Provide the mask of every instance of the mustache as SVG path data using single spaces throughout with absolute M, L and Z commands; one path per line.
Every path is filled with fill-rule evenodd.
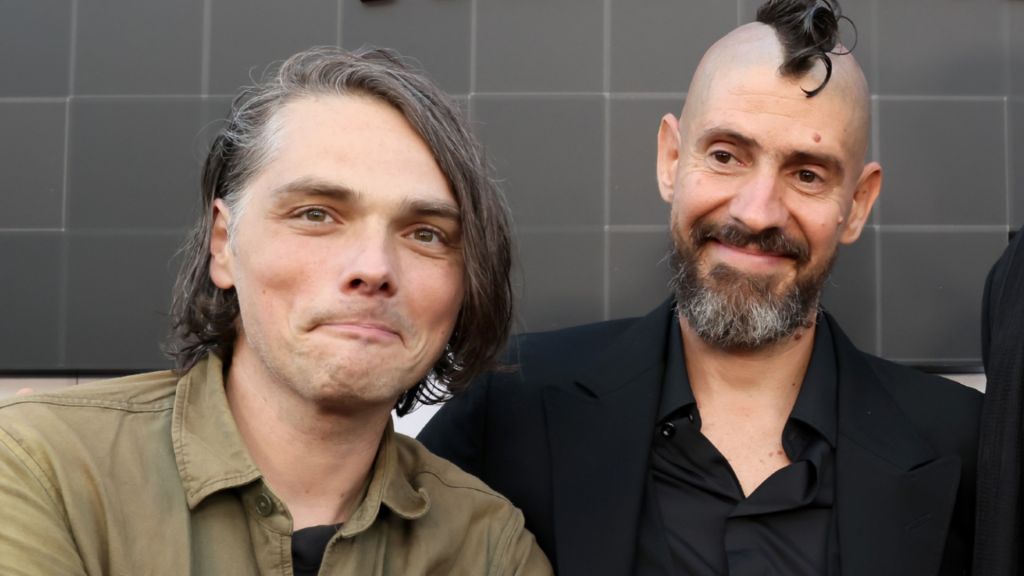
M 800 263 L 806 263 L 809 259 L 809 249 L 806 243 L 790 237 L 778 228 L 768 228 L 759 232 L 755 232 L 741 223 L 731 223 L 720 225 L 711 222 L 701 221 L 696 223 L 691 232 L 691 238 L 694 246 L 698 248 L 713 240 L 723 244 L 740 248 L 748 248 L 752 247 L 764 253 L 791 258 Z

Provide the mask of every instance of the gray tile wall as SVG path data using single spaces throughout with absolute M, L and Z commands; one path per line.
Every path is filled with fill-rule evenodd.
M 172 257 L 194 213 L 202 151 L 238 87 L 261 74 L 268 64 L 306 46 L 323 44 L 391 46 L 420 62 L 465 108 L 496 166 L 514 208 L 520 255 L 516 270 L 520 330 L 537 330 L 642 313 L 666 297 L 667 210 L 654 187 L 655 136 L 661 115 L 680 111 L 690 75 L 706 45 L 729 29 L 752 18 L 759 0 L 309 0 L 290 3 L 269 0 L 36 0 L 0 3 L 0 64 L 6 72 L 0 91 L 0 259 L 4 272 L 0 295 L 6 313 L 0 327 L 0 372 L 132 370 L 167 366 L 159 351 L 176 263 Z M 871 153 L 886 169 L 883 196 L 871 225 L 857 244 L 843 248 L 824 300 L 861 347 L 901 361 L 977 366 L 980 292 L 985 273 L 1005 244 L 1008 230 L 1024 225 L 1024 3 L 1016 0 L 846 0 L 845 9 L 858 25 L 858 55 L 872 86 L 875 112 Z

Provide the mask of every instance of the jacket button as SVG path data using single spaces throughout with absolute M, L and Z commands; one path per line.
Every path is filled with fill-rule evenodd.
M 265 493 L 262 493 L 257 496 L 255 503 L 256 503 L 256 510 L 258 514 L 264 517 L 270 516 L 274 511 L 274 503 L 270 496 Z
M 668 439 L 673 437 L 676 431 L 674 424 L 670 422 L 666 422 L 660 426 L 660 433 L 664 438 Z

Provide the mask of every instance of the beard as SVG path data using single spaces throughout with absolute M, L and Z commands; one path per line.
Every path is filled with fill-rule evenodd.
M 740 224 L 718 225 L 698 220 L 687 238 L 673 225 L 673 248 L 669 263 L 673 274 L 670 285 L 675 294 L 678 314 L 705 343 L 724 349 L 741 350 L 756 350 L 780 341 L 813 324 L 821 292 L 835 258 L 835 252 L 819 265 L 811 267 L 809 249 L 806 243 L 788 236 L 776 227 L 755 233 Z M 794 259 L 798 276 L 788 285 L 776 275 L 747 274 L 725 264 L 717 264 L 702 274 L 699 268 L 698 255 L 701 247 L 712 241 L 735 247 L 753 247 L 765 253 Z

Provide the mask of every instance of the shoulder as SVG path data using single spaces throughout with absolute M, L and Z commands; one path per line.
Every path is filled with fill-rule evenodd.
M 141 374 L 83 384 L 51 393 L 31 395 L 12 398 L 0 402 L 0 418 L 25 410 L 43 407 L 89 408 L 131 411 L 157 411 L 169 409 L 173 404 L 178 378 L 173 372 L 166 371 Z
M 172 372 L 158 372 L 96 382 L 75 386 L 58 392 L 10 398 L 0 403 L 0 445 L 5 446 L 13 453 L 39 460 L 50 460 L 54 458 L 69 460 L 88 459 L 90 451 L 101 457 L 101 451 L 110 449 L 110 442 L 139 442 L 138 435 L 124 432 L 127 416 L 135 414 L 149 414 L 158 419 L 167 419 L 173 409 L 177 378 Z M 152 418 L 130 420 L 140 425 L 151 422 Z
M 949 410 L 956 413 L 970 413 L 973 409 L 980 409 L 983 396 L 979 391 L 944 377 L 933 374 L 926 373 L 921 370 L 864 353 L 869 364 L 889 391 L 901 405 L 939 411 Z
M 581 368 L 594 364 L 612 344 L 636 325 L 638 318 L 627 318 L 586 324 L 552 331 L 527 333 L 514 336 L 501 362 L 503 368 L 488 374 L 493 383 L 514 382 L 517 388 L 527 385 L 531 388 L 538 388 L 554 381 L 559 382 L 577 375 Z
M 425 490 L 430 497 L 432 510 L 437 505 L 448 507 L 442 502 L 458 502 L 461 508 L 490 508 L 497 511 L 502 510 L 507 513 L 517 512 L 509 500 L 491 488 L 478 478 L 465 472 L 453 463 L 432 453 L 417 440 L 395 432 L 394 437 L 398 455 L 399 465 L 413 488 Z
M 635 324 L 638 318 L 626 318 L 592 323 L 551 331 L 527 333 L 514 337 L 509 351 L 508 360 L 544 358 L 561 358 L 592 357 L 595 348 L 599 349 L 608 344 Z
M 422 535 L 430 544 L 430 551 L 446 566 L 445 573 L 486 574 L 551 574 L 550 566 L 525 524 L 524 515 L 510 501 L 477 478 L 463 471 L 452 463 L 431 453 L 416 440 L 400 434 L 393 434 L 394 442 L 400 467 L 412 489 L 424 496 L 429 504 L 425 512 L 403 528 L 404 533 Z
M 974 455 L 976 451 L 983 396 L 980 392 L 957 382 L 913 368 L 870 355 L 864 354 L 867 361 L 888 393 L 917 430 L 923 433 L 936 447 L 954 449 L 964 455 Z

